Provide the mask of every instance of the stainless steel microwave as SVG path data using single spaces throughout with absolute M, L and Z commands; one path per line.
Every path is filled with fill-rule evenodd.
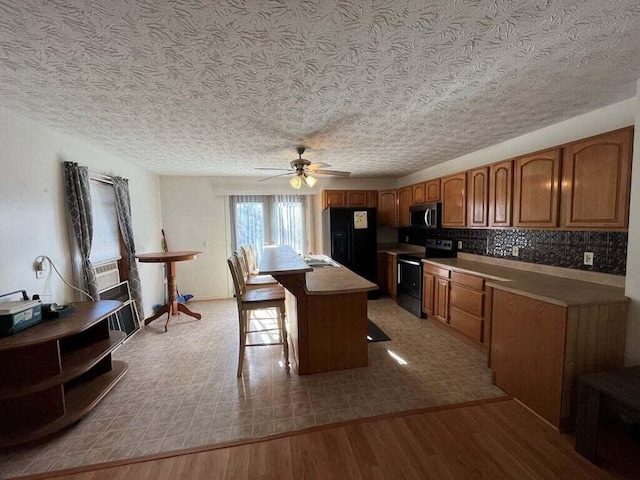
M 410 207 L 410 227 L 433 228 L 439 228 L 441 225 L 441 220 L 442 204 L 438 202 L 439 203 L 428 203 L 416 205 Z

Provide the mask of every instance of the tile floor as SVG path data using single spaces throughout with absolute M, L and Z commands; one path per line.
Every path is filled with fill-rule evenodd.
M 401 309 L 389 297 L 369 302 L 369 316 L 392 340 L 369 344 L 369 366 L 359 369 L 306 376 L 285 373 L 281 346 L 248 348 L 243 378 L 237 380 L 237 306 L 233 299 L 207 302 L 192 302 L 191 307 L 204 315 L 201 321 L 182 315 L 173 319 L 168 332 L 164 333 L 162 320 L 151 324 L 118 349 L 113 357 L 129 362 L 129 371 L 124 378 L 91 413 L 75 426 L 39 445 L 0 454 L 0 477 L 4 478 L 139 456 L 249 437 L 256 437 L 366 416 L 504 395 L 500 389 L 491 385 L 490 374 L 482 354 L 445 332 Z M 272 315 L 264 312 L 258 321 L 267 324 L 272 321 Z

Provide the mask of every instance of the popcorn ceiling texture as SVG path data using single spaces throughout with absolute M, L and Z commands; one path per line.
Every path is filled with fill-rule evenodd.
M 311 147 L 306 157 L 361 176 L 401 176 L 635 95 L 635 82 L 640 75 L 640 6 L 637 1 L 567 0 L 452 1 L 448 2 L 324 0 L 276 0 L 271 2 L 186 0 L 131 0 L 97 1 L 8 0 L 0 3 L 0 105 L 24 114 L 54 128 L 81 137 L 159 174 L 256 175 L 253 166 L 287 167 L 299 143 Z

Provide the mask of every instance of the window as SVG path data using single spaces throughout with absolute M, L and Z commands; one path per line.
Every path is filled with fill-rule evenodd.
M 230 196 L 231 220 L 235 228 L 232 231 L 232 246 L 235 251 L 241 246 L 251 244 L 256 252 L 256 260 L 259 264 L 261 252 L 263 247 L 270 244 L 289 245 L 299 254 L 304 254 L 307 249 L 306 226 L 306 200 L 304 195 L 277 195 L 273 196 L 255 195 Z
M 91 178 L 90 183 L 91 204 L 93 220 L 93 235 L 90 255 L 90 259 L 93 265 L 99 265 L 111 261 L 117 260 L 121 258 L 120 246 L 120 236 L 116 205 L 115 193 L 113 185 Z

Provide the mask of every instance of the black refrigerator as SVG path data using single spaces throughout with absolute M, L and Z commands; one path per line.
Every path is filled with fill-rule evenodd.
M 337 262 L 354 272 L 377 285 L 377 220 L 375 208 L 329 208 L 323 211 L 323 234 L 324 252 Z M 377 290 L 369 293 L 369 298 L 377 298 Z

